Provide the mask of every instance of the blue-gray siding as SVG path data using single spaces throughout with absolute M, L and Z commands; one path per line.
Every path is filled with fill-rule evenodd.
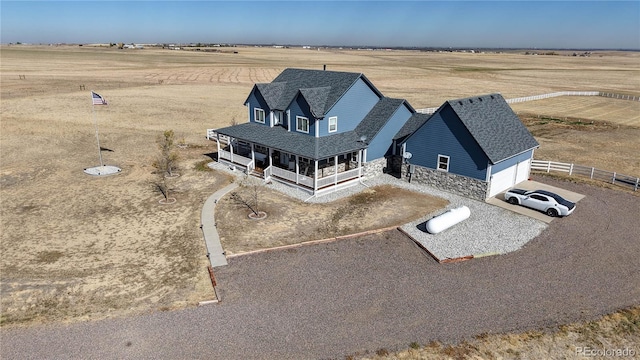
M 289 106 L 290 113 L 291 127 L 290 131 L 295 132 L 297 131 L 296 121 L 296 117 L 299 116 L 305 117 L 309 119 L 309 136 L 315 136 L 315 127 L 317 123 L 316 119 L 312 115 L 309 106 L 302 96 L 299 94 Z M 306 134 L 301 132 L 299 133 Z
M 255 113 L 254 109 L 257 108 L 264 110 L 265 114 L 265 125 L 269 126 L 269 122 L 270 110 L 265 100 L 258 91 L 254 91 L 247 100 L 248 105 L 250 110 L 249 113 L 249 122 L 255 122 Z M 257 124 L 262 124 L 261 122 Z
M 478 144 L 450 107 L 446 105 L 406 140 L 406 151 L 413 153 L 410 163 L 430 168 L 437 168 L 438 155 L 445 155 L 450 157 L 449 164 L 449 172 L 485 181 L 488 164 L 488 159 Z
M 319 122 L 320 126 L 319 132 L 319 136 L 323 136 L 332 134 L 345 132 L 354 130 L 355 128 L 364 118 L 380 99 L 378 95 L 370 88 L 361 77 L 353 85 L 336 103 L 326 114 L 324 118 Z M 328 132 L 328 118 L 338 116 L 338 123 L 337 132 L 331 133 Z
M 524 161 L 531 159 L 533 155 L 533 149 L 512 157 L 491 166 L 491 172 L 492 175 L 500 171 Z
M 384 157 L 392 145 L 392 141 L 391 140 L 396 133 L 401 129 L 412 114 L 410 110 L 405 105 L 401 105 L 386 124 L 382 128 L 369 144 L 367 151 L 367 161 L 371 161 L 380 158 Z

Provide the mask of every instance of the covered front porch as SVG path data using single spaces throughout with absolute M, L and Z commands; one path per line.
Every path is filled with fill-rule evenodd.
M 357 184 L 362 175 L 362 169 L 363 149 L 333 155 L 320 158 L 313 158 L 252 142 L 245 141 L 233 138 L 221 139 L 218 135 L 217 139 L 218 155 L 218 161 L 245 172 L 250 175 L 262 178 L 266 181 L 275 181 L 303 189 L 314 195 L 319 195 Z

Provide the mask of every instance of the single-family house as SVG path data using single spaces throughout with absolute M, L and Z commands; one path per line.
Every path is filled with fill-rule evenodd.
M 428 183 L 476 198 L 483 199 L 494 196 L 518 183 L 528 179 L 533 152 L 539 145 L 505 100 L 500 94 L 485 95 L 447 101 L 431 115 L 415 114 L 394 137 L 394 148 L 406 161 L 401 171 L 404 178 Z
M 390 153 L 393 137 L 416 111 L 404 100 L 385 97 L 364 75 L 359 73 L 296 69 L 286 69 L 270 83 L 255 84 L 245 102 L 249 122 L 217 129 L 218 160 L 257 176 L 295 186 L 316 194 L 356 184 L 364 175 L 379 171 L 386 166 L 385 155 Z
M 395 172 L 408 181 L 424 182 L 460 194 L 483 200 L 527 179 L 534 150 L 539 145 L 501 95 L 493 94 L 447 101 L 431 115 L 417 113 L 406 100 L 386 97 L 361 73 L 297 69 L 286 69 L 270 83 L 255 84 L 245 101 L 248 122 L 216 130 L 218 161 L 265 179 L 282 182 L 305 190 L 315 195 L 357 184 L 362 178 L 388 171 Z

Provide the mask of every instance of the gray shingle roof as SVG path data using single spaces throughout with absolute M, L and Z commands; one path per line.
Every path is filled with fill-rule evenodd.
M 260 144 L 275 149 L 281 150 L 285 152 L 300 155 L 307 158 L 319 160 L 325 158 L 362 149 L 366 147 L 365 143 L 360 142 L 358 134 L 354 131 L 336 134 L 317 138 L 312 136 L 288 131 L 282 127 L 277 126 L 272 128 L 267 127 L 264 125 L 252 123 L 241 124 L 219 129 L 216 132 L 239 139 Z
M 407 121 L 405 124 L 398 132 L 394 137 L 393 140 L 398 140 L 410 135 L 414 132 L 432 116 L 431 114 L 414 113 Z
M 402 104 L 406 104 L 412 112 L 413 110 L 410 105 L 403 99 L 396 99 L 383 97 L 372 109 L 358 125 L 355 129 L 355 132 L 360 136 L 364 136 L 367 143 L 371 141 L 388 121 Z
M 462 99 L 450 100 L 446 102 L 455 112 L 493 164 L 523 152 L 539 146 L 539 144 L 500 94 L 488 94 L 490 95 L 476 96 Z
M 261 83 L 254 85 L 260 92 L 270 108 L 275 109 L 279 106 L 279 102 L 283 92 L 287 84 L 280 82 L 273 82 L 271 83 Z
M 363 78 L 380 97 L 383 96 L 364 75 L 359 73 L 329 71 L 287 68 L 282 72 L 269 84 L 257 84 L 254 90 L 257 88 L 265 99 L 272 110 L 285 110 L 301 89 L 302 94 L 311 106 L 314 114 L 321 118 L 359 78 Z
M 243 140 L 260 144 L 289 153 L 296 154 L 312 159 L 321 159 L 362 149 L 374 138 L 400 106 L 406 104 L 412 112 L 414 110 L 402 99 L 382 98 L 356 128 L 352 131 L 325 136 L 317 138 L 304 134 L 289 132 L 282 127 L 277 126 L 269 129 L 264 125 L 252 123 L 246 123 L 216 130 L 220 133 Z M 363 142 L 359 141 L 363 135 L 367 139 Z
M 312 88 L 308 88 L 300 89 L 299 91 L 305 99 L 310 106 L 310 109 L 314 117 L 319 118 L 324 117 L 328 97 L 331 91 L 331 87 L 326 86 L 324 87 Z

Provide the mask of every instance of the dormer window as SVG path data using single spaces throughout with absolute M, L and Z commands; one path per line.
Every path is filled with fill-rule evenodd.
M 255 108 L 254 111 L 254 120 L 255 122 L 264 124 L 265 122 L 265 113 L 263 109 Z
M 309 119 L 305 117 L 296 116 L 296 129 L 298 132 L 309 133 Z
M 328 120 L 328 131 L 329 133 L 336 132 L 337 130 L 337 122 L 338 118 L 336 117 L 330 117 Z

